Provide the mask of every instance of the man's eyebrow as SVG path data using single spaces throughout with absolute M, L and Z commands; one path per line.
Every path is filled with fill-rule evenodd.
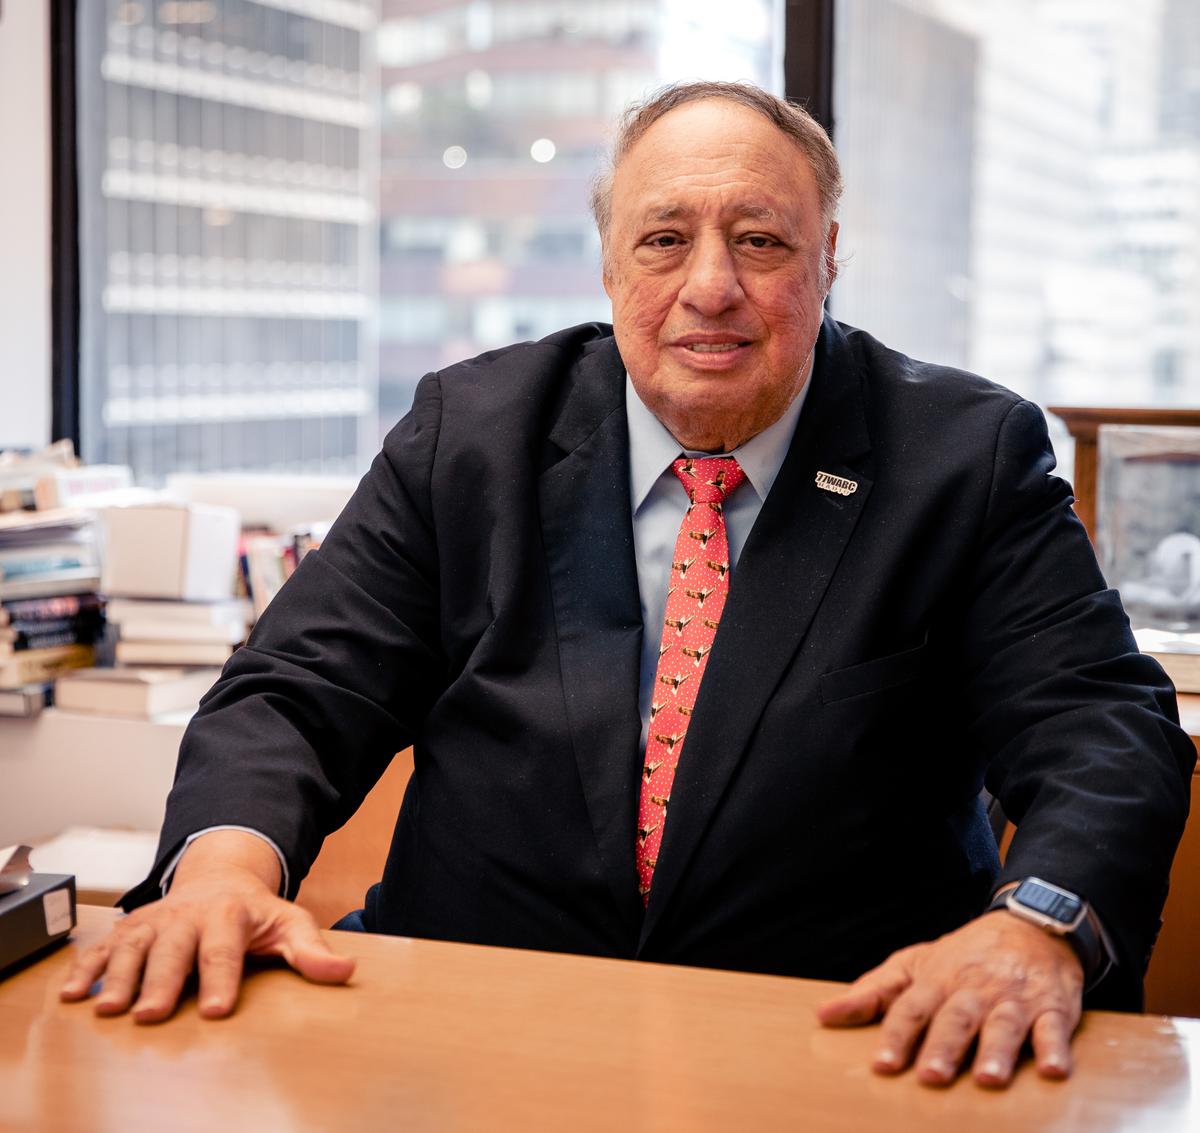
M 646 222 L 666 222 L 692 217 L 696 210 L 681 204 L 668 203 L 648 209 L 644 218 Z M 746 203 L 737 206 L 734 210 L 740 217 L 768 221 L 774 221 L 778 219 L 777 211 L 766 206 Z
M 645 215 L 645 220 L 660 222 L 670 221 L 693 215 L 695 211 L 680 204 L 665 204 L 648 209 Z
M 747 204 L 738 206 L 737 211 L 740 216 L 751 219 L 757 219 L 767 221 L 773 221 L 777 219 L 777 213 L 772 209 L 766 206 Z

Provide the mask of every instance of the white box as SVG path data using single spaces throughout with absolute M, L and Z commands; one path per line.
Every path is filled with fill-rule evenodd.
M 233 508 L 196 504 L 154 504 L 104 510 L 105 535 L 101 589 L 107 596 L 160 598 L 191 601 L 214 601 L 233 597 L 241 519 Z
M 123 465 L 83 465 L 78 467 L 53 469 L 37 478 L 35 488 L 35 499 L 39 511 L 63 507 L 87 506 L 119 492 L 128 492 L 133 486 L 131 468 Z
M 167 478 L 166 488 L 169 496 L 188 502 L 235 507 L 245 527 L 261 527 L 280 532 L 316 521 L 331 521 L 338 516 L 353 493 L 358 481 L 355 477 L 260 473 L 172 474 Z

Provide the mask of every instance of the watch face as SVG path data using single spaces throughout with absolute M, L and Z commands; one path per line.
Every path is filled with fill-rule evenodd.
M 1027 879 L 1022 882 L 1013 895 L 1017 902 L 1064 925 L 1070 925 L 1077 919 L 1083 906 L 1082 898 L 1036 879 Z

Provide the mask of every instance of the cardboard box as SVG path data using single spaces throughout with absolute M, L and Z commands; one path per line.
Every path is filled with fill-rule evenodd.
M 199 504 L 154 504 L 110 509 L 104 512 L 105 539 L 101 588 L 107 596 L 157 598 L 191 601 L 214 601 L 232 598 L 237 568 L 240 518 L 233 508 Z
M 11 966 L 29 958 L 65 938 L 76 924 L 75 877 L 71 875 L 33 873 L 27 886 L 12 893 L 0 896 L 0 977 Z
M 38 478 L 35 488 L 35 499 L 38 510 L 76 506 L 88 506 L 116 492 L 129 491 L 133 486 L 131 468 L 123 465 L 84 465 L 77 467 L 52 469 Z

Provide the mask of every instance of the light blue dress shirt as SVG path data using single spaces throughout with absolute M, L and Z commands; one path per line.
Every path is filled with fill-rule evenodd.
M 644 750 L 666 606 L 666 596 L 678 533 L 690 500 L 670 464 L 681 455 L 710 456 L 714 454 L 682 449 L 678 441 L 641 401 L 626 375 L 626 408 L 629 434 L 631 507 L 633 518 L 633 535 L 644 631 L 640 666 L 639 705 L 642 723 L 641 743 Z M 737 459 L 747 478 L 724 505 L 732 578 L 736 578 L 736 564 L 750 531 L 777 476 L 792 441 L 809 385 L 811 369 L 801 390 L 778 421 L 726 455 Z

